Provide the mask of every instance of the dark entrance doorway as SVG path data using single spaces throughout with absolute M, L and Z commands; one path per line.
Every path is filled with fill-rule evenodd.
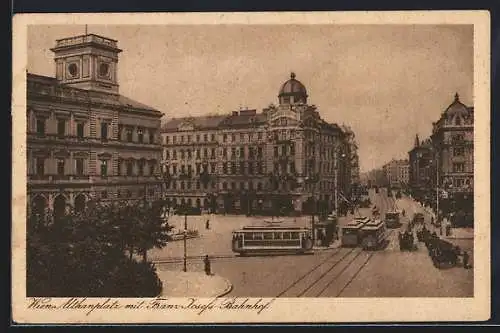
M 86 203 L 86 198 L 84 194 L 79 194 L 79 195 L 75 197 L 75 212 L 80 213 L 84 211 Z
M 43 216 L 47 207 L 47 200 L 42 195 L 38 195 L 33 199 L 32 204 L 32 214 L 37 215 Z
M 54 203 L 54 217 L 57 219 L 61 218 L 65 216 L 66 206 L 66 200 L 64 196 L 63 195 L 59 195 L 55 198 Z

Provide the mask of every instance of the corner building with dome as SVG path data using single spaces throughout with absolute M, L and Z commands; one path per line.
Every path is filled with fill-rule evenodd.
M 453 102 L 442 112 L 438 121 L 433 123 L 433 126 L 431 138 L 437 164 L 437 173 L 436 177 L 440 191 L 439 209 L 443 215 L 451 213 L 461 216 L 451 223 L 468 225 L 473 224 L 474 200 L 474 107 L 463 104 L 460 100 L 458 93 L 456 93 Z
M 28 213 L 42 213 L 48 208 L 58 214 L 73 208 L 79 211 L 85 209 L 90 198 L 101 201 L 118 200 L 156 199 L 161 197 L 162 183 L 159 173 L 162 150 L 160 133 L 162 112 L 120 94 L 117 74 L 120 49 L 116 40 L 93 34 L 86 34 L 57 40 L 53 48 L 55 67 L 55 77 L 51 77 L 27 73 L 27 177 Z
M 260 112 L 254 109 L 246 109 L 220 115 L 169 119 L 162 129 L 163 145 L 163 173 L 166 180 L 166 198 L 173 207 L 188 205 L 194 208 L 215 210 L 219 213 L 254 214 L 299 214 L 314 211 L 331 211 L 335 205 L 350 197 L 352 173 L 352 154 L 347 134 L 336 124 L 329 123 L 322 119 L 316 106 L 308 103 L 308 94 L 305 86 L 291 73 L 290 78 L 281 87 L 278 94 L 278 105 L 271 104 Z M 339 191 L 335 201 L 335 186 Z

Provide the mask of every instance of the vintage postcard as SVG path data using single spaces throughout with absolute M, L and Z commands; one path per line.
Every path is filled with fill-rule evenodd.
M 490 318 L 490 102 L 490 17 L 487 11 L 412 11 L 406 12 L 364 12 L 77 14 L 16 14 L 13 23 L 13 89 L 12 298 L 13 320 L 17 323 L 260 323 L 478 321 Z

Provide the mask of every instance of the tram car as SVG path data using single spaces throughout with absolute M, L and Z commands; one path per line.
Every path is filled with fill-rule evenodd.
M 270 255 L 275 254 L 313 254 L 313 246 L 312 235 L 310 229 L 294 225 L 286 225 L 280 222 L 272 221 L 264 221 L 262 225 L 246 226 L 239 230 L 233 231 L 232 236 L 232 251 L 242 256 L 248 255 L 252 255 L 266 254 Z
M 364 250 L 373 250 L 380 249 L 384 244 L 386 240 L 387 235 L 386 226 L 384 221 L 379 219 L 375 219 L 377 220 L 372 220 L 365 224 L 361 228 L 361 245 Z
M 387 228 L 396 228 L 400 227 L 401 223 L 400 222 L 400 216 L 399 211 L 393 210 L 391 211 L 387 211 L 385 215 L 385 220 Z
M 341 244 L 344 247 L 357 247 L 360 243 L 362 235 L 361 229 L 364 225 L 370 221 L 370 218 L 366 217 L 359 217 L 351 221 L 347 224 L 342 227 L 342 231 Z

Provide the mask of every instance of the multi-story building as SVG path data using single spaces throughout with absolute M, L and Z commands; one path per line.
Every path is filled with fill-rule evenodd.
M 435 167 L 436 163 L 434 150 L 430 139 L 420 141 L 418 135 L 416 135 L 414 146 L 409 152 L 409 184 L 413 197 L 421 201 L 431 204 L 435 201 L 436 187 L 436 178 Z
M 159 135 L 162 113 L 152 108 L 119 94 L 119 87 L 117 75 L 119 49 L 115 40 L 92 34 L 57 40 L 54 48 L 56 73 L 55 78 L 27 73 L 27 155 L 28 209 L 40 212 L 47 208 L 53 209 L 56 214 L 64 212 L 69 206 L 81 211 L 91 197 L 101 200 L 145 198 L 159 197 L 161 189 L 158 174 L 162 148 Z
M 459 95 L 455 94 L 454 100 L 441 115 L 440 119 L 434 123 L 431 137 L 436 156 L 438 185 L 442 192 L 440 200 L 440 208 L 445 214 L 449 212 L 461 210 L 469 213 L 473 212 L 474 155 L 474 111 L 473 107 L 465 106 L 459 99 Z
M 393 187 L 398 188 L 404 187 L 409 181 L 409 164 L 408 160 L 404 159 L 396 160 L 394 159 L 389 162 L 383 166 L 383 170 L 389 186 Z
M 188 204 L 193 207 L 215 208 L 220 211 L 250 213 L 256 211 L 275 210 L 279 209 L 298 212 L 308 209 L 314 202 L 325 209 L 331 209 L 335 202 L 335 193 L 348 193 L 350 181 L 349 159 L 350 151 L 345 134 L 337 124 L 329 124 L 321 118 L 316 106 L 307 104 L 308 95 L 305 87 L 292 73 L 291 78 L 282 85 L 278 95 L 279 105 L 272 104 L 261 112 L 245 109 L 225 115 L 170 119 L 162 130 L 164 149 L 164 170 L 168 178 L 167 199 L 174 205 Z

